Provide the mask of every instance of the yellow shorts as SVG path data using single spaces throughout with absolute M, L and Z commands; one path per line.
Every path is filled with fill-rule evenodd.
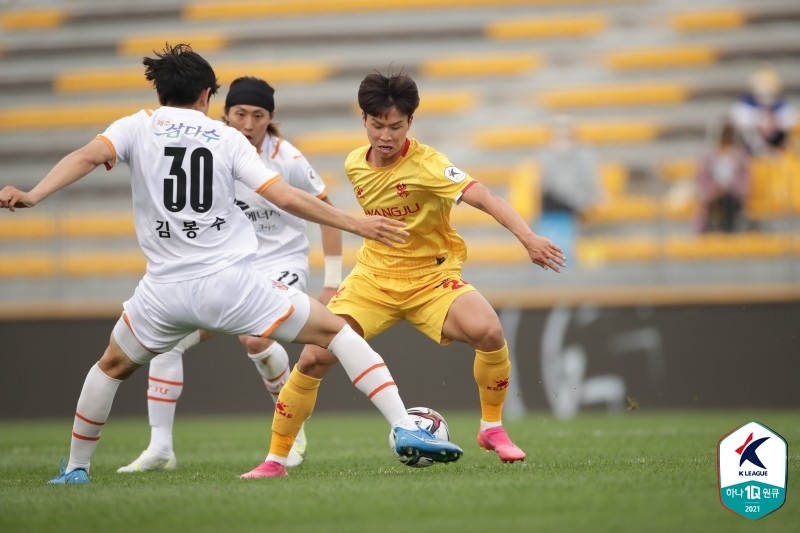
M 473 286 L 461 279 L 461 269 L 456 269 L 433 273 L 425 276 L 400 278 L 375 275 L 357 267 L 343 280 L 337 293 L 330 301 L 327 306 L 334 314 L 351 316 L 361 327 L 366 339 L 370 339 L 402 320 L 406 320 L 428 337 L 440 344 L 448 344 L 453 341 L 442 341 L 442 327 L 450 307 L 454 300 L 461 294 L 475 290 Z

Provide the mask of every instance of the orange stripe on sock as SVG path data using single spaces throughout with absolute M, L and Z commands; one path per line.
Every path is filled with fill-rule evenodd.
M 171 381 L 158 378 L 150 376 L 149 380 L 170 385 L 183 386 L 183 382 Z
M 81 415 L 79 414 L 81 413 L 76 412 L 75 415 L 78 418 L 90 424 L 98 426 L 102 426 L 106 423 L 104 422 L 99 422 L 93 421 Z
M 161 402 L 170 403 L 175 403 L 178 401 L 175 399 L 167 399 L 150 396 L 147 396 L 147 400 L 157 401 Z
M 378 368 L 387 366 L 385 362 L 381 362 L 374 365 L 368 368 L 362 373 L 353 380 L 353 385 L 357 384 L 360 380 L 372 371 Z
M 75 438 L 88 441 L 98 441 L 100 437 L 99 436 L 95 437 L 90 437 L 78 434 L 78 433 L 73 432 L 72 434 Z
M 395 382 L 391 381 L 384 383 L 378 387 L 373 390 L 368 396 L 369 400 L 370 399 L 378 393 L 387 387 L 395 385 Z

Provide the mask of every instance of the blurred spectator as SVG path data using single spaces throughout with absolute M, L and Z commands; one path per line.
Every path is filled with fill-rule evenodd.
M 577 140 L 574 119 L 568 116 L 558 116 L 553 119 L 551 134 L 551 142 L 547 149 L 540 154 L 539 161 L 541 173 L 542 213 L 565 212 L 578 217 L 583 216 L 589 208 L 598 203 L 602 197 L 602 188 L 599 180 L 597 159 L 593 149 Z
M 539 156 L 539 164 L 541 175 L 541 216 L 538 227 L 538 232 L 547 236 L 563 249 L 569 258 L 577 235 L 577 224 L 590 208 L 601 202 L 604 196 L 599 177 L 599 167 L 594 150 L 577 139 L 575 121 L 571 116 L 558 116 L 553 118 L 551 125 L 551 142 Z
M 784 96 L 782 80 L 776 69 L 771 64 L 764 64 L 751 74 L 749 81 L 749 91 L 738 99 L 733 105 L 731 111 L 731 119 L 742 138 L 748 151 L 753 155 L 762 155 L 783 144 L 796 124 L 797 112 Z
M 743 207 L 750 190 L 751 181 L 750 156 L 737 142 L 735 126 L 730 122 L 725 122 L 720 131 L 719 137 L 709 153 L 701 158 L 697 175 L 699 200 L 697 228 L 701 232 L 732 232 L 744 229 L 745 225 Z

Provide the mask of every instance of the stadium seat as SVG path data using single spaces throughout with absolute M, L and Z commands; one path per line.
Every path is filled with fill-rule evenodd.
M 670 105 L 679 104 L 686 101 L 691 94 L 691 89 L 683 84 L 674 83 L 646 84 L 637 83 L 628 85 L 600 86 L 560 89 L 540 92 L 537 96 L 538 101 L 544 108 L 557 109 L 598 107 L 617 106 L 658 105 Z
M 597 34 L 605 31 L 608 25 L 607 18 L 601 14 L 587 14 L 583 15 L 550 17 L 518 18 L 488 23 L 484 29 L 484 35 L 490 39 L 501 40 L 530 39 L 562 37 L 578 38 Z
M 58 270 L 57 262 L 55 258 L 48 254 L 39 253 L 31 254 L 11 254 L 6 257 L 0 257 L 0 278 L 44 278 L 53 276 L 57 274 Z
M 747 23 L 747 16 L 744 11 L 735 9 L 717 9 L 715 10 L 700 10 L 675 13 L 668 18 L 669 24 L 674 30 L 681 32 L 685 32 L 715 30 L 729 30 L 739 28 Z
M 638 48 L 607 53 L 603 58 L 604 64 L 609 68 L 615 70 L 660 69 L 707 66 L 716 62 L 720 54 L 714 47 L 701 45 L 676 45 L 671 47 L 649 48 Z
M 636 236 L 618 236 L 584 237 L 579 238 L 576 247 L 578 263 L 586 268 L 599 267 L 608 263 L 625 262 L 652 262 L 659 258 L 660 254 L 658 241 L 652 236 L 634 235 Z
M 37 8 L 33 9 L 10 11 L 0 14 L 0 28 L 9 31 L 32 30 L 44 30 L 62 25 L 69 17 L 67 10 L 58 8 Z
M 689 235 L 685 236 L 670 236 L 664 241 L 663 250 L 665 259 L 682 261 L 693 260 L 770 259 L 788 255 L 793 252 L 793 237 L 785 235 L 758 232 L 754 233 Z
M 105 68 L 94 70 L 67 71 L 56 75 L 53 81 L 53 91 L 61 93 L 85 92 L 146 91 L 151 88 L 148 81 L 142 75 L 141 67 L 118 69 Z M 324 63 L 296 62 L 274 63 L 259 62 L 255 64 L 223 64 L 214 68 L 220 83 L 227 84 L 239 76 L 253 76 L 269 79 L 271 84 L 306 83 L 317 82 L 329 76 L 334 69 L 331 65 Z
M 535 52 L 527 53 L 478 56 L 462 55 L 458 56 L 434 58 L 422 61 L 418 68 L 421 74 L 432 78 L 441 77 L 485 77 L 526 74 L 540 68 L 542 61 Z

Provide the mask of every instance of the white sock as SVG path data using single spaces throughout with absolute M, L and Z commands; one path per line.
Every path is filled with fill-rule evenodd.
M 480 422 L 480 428 L 479 428 L 481 432 L 491 428 L 498 427 L 502 426 L 502 421 L 492 422 L 487 422 L 481 419 Z
M 149 422 L 151 427 L 151 436 L 148 450 L 163 456 L 169 456 L 173 451 L 173 433 L 176 404 L 182 392 L 183 386 L 183 371 L 182 356 L 185 349 L 181 343 L 170 351 L 156 356 L 150 363 L 147 397 Z
M 102 429 L 109 415 L 115 395 L 122 380 L 113 379 L 106 375 L 96 363 L 90 369 L 86 377 L 77 405 L 73 426 L 69 461 L 66 468 L 67 473 L 79 467 L 89 470 L 91 457 L 96 449 Z
M 283 346 L 277 342 L 273 342 L 266 350 L 256 354 L 252 354 L 248 353 L 248 357 L 253 361 L 274 403 L 277 403 L 278 395 L 281 390 L 288 380 L 290 371 L 288 354 Z
M 393 427 L 398 425 L 411 429 L 416 429 L 416 425 L 407 413 L 397 387 L 382 357 L 372 349 L 366 341 L 351 329 L 349 325 L 345 325 L 331 342 L 328 348 L 338 358 L 347 374 L 357 389 L 367 396 Z

